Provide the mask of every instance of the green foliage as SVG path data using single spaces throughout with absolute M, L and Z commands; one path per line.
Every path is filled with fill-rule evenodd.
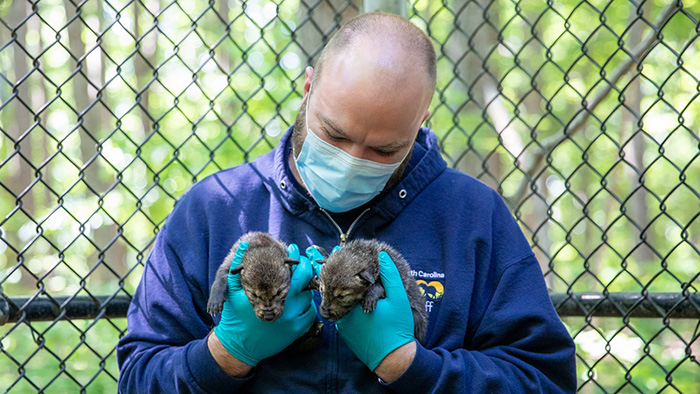
M 21 323 L 14 326 L 2 337 L 0 359 L 0 391 L 15 393 L 35 392 L 60 393 L 79 392 L 83 386 L 88 393 L 107 393 L 116 391 L 116 381 L 118 370 L 114 348 L 120 334 L 126 331 L 126 319 L 101 319 L 96 321 L 78 320 L 53 323 L 45 322 Z

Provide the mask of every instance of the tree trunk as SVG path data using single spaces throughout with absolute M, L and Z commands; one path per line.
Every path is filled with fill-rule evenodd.
M 510 150 L 523 143 L 513 142 L 520 139 L 509 120 L 514 116 L 508 112 L 500 95 L 497 84 L 484 67 L 484 61 L 493 48 L 498 45 L 497 33 L 491 25 L 483 22 L 486 18 L 498 27 L 497 7 L 489 7 L 493 0 L 458 0 L 454 2 L 455 18 L 455 30 L 447 46 L 447 56 L 454 65 L 454 77 L 458 80 L 450 86 L 459 90 L 465 99 L 465 103 L 460 103 L 461 111 L 467 113 L 481 113 L 482 122 L 490 124 L 485 129 L 497 132 L 505 148 Z M 476 176 L 494 188 L 498 188 L 502 177 L 503 169 L 501 153 L 496 150 L 487 153 L 488 157 L 483 162 L 479 160 L 460 160 L 457 165 L 458 169 Z M 465 132 L 475 132 L 476 128 Z
M 74 107 L 78 118 L 78 131 L 80 138 L 80 151 L 83 164 L 82 169 L 83 180 L 91 191 L 86 192 L 88 196 L 101 193 L 104 188 L 99 179 L 99 159 L 98 152 L 99 136 L 98 132 L 99 126 L 95 115 L 98 110 L 98 106 L 90 107 L 92 101 L 87 77 L 88 73 L 87 63 L 83 57 L 86 52 L 86 48 L 81 37 L 83 22 L 77 18 L 72 20 L 68 26 L 69 48 L 72 55 L 76 59 L 75 68 L 79 71 L 72 77 Z M 70 0 L 66 0 L 65 7 L 67 20 L 73 18 L 78 11 Z M 80 10 L 82 16 L 84 11 Z
M 499 8 L 492 5 L 495 0 L 457 0 L 455 4 L 456 17 L 455 22 L 457 30 L 448 47 L 448 55 L 455 64 L 455 76 L 463 83 L 451 85 L 464 89 L 465 105 L 461 106 L 463 112 L 480 112 L 483 123 L 489 123 L 488 127 L 478 127 L 497 133 L 500 146 L 489 152 L 483 161 L 473 160 L 461 160 L 458 165 L 459 170 L 476 175 L 486 183 L 500 191 L 500 185 L 503 180 L 504 169 L 503 162 L 512 161 L 514 156 L 523 166 L 526 157 L 522 155 L 524 147 L 520 132 L 516 128 L 517 123 L 511 122 L 516 114 L 506 105 L 496 79 L 501 77 L 497 65 L 485 60 L 498 44 Z M 538 193 L 543 198 L 534 198 L 531 209 L 519 218 L 531 229 L 538 229 L 537 244 L 542 251 L 535 249 L 541 267 L 545 272 L 549 259 L 547 255 L 551 244 L 547 212 L 548 206 L 545 200 L 548 194 L 544 178 L 537 180 Z
M 641 73 L 636 71 L 634 78 L 625 92 L 625 105 L 630 109 L 624 112 L 620 136 L 620 140 L 624 145 L 626 138 L 625 133 L 626 129 L 625 125 L 630 125 L 631 131 L 629 142 L 625 146 L 625 159 L 631 163 L 634 168 L 630 169 L 627 165 L 628 173 L 624 176 L 628 176 L 635 181 L 633 188 L 637 190 L 631 198 L 627 208 L 628 215 L 635 224 L 631 226 L 631 233 L 635 235 L 636 242 L 640 245 L 634 254 L 638 262 L 648 262 L 655 258 L 647 243 L 652 243 L 653 231 L 648 231 L 647 227 L 650 221 L 649 214 L 649 207 L 647 203 L 647 193 L 643 186 L 643 179 L 639 178 L 644 169 L 643 155 L 646 148 L 646 141 L 639 124 L 641 117 L 641 94 L 640 83 Z M 642 21 L 637 21 L 624 38 L 628 42 L 627 46 L 631 48 L 636 47 L 640 42 L 645 30 Z M 637 12 L 632 12 L 630 16 L 630 24 L 637 16 Z M 647 15 L 650 7 L 642 4 L 641 6 Z M 642 237 L 646 238 L 646 243 L 642 243 Z
M 140 116 L 143 129 L 139 136 L 132 136 L 138 141 L 142 141 L 145 135 L 149 134 L 153 126 L 150 117 L 148 116 L 150 99 L 149 90 L 146 86 L 152 79 L 153 73 L 148 63 L 153 64 L 152 60 L 155 50 L 155 34 L 152 33 L 138 41 L 149 27 L 143 28 L 141 26 L 142 16 L 141 7 L 140 3 L 136 3 L 133 8 L 134 12 L 133 16 L 134 22 L 134 33 L 137 37 L 137 52 L 133 58 L 137 84 L 137 92 L 136 99 L 141 110 Z M 221 1 L 222 4 L 227 1 Z
M 230 51 L 224 51 L 223 46 L 219 46 L 216 50 L 218 52 L 218 56 L 216 58 L 219 64 L 224 71 L 227 75 L 231 74 L 231 55 Z M 227 24 L 231 23 L 230 12 L 230 8 L 229 4 L 227 0 L 219 0 L 219 6 L 218 13 L 223 21 Z M 227 30 L 227 34 L 231 34 L 229 30 Z
M 299 10 L 299 22 L 296 31 L 297 41 L 301 49 L 300 58 L 302 62 L 308 65 L 314 65 L 318 59 L 322 49 L 335 31 L 344 23 L 348 20 L 358 15 L 360 4 L 360 0 L 322 0 L 314 7 L 316 2 L 301 0 Z
M 77 122 L 80 139 L 81 171 L 82 179 L 87 188 L 84 198 L 89 199 L 95 196 L 102 198 L 109 185 L 106 174 L 111 168 L 101 165 L 102 158 L 100 153 L 106 128 L 102 119 L 110 119 L 111 115 L 107 114 L 101 103 L 97 102 L 100 90 L 104 86 L 103 69 L 104 59 L 101 57 L 90 66 L 85 55 L 89 49 L 83 41 L 82 36 L 84 28 L 83 21 L 79 18 L 72 19 L 78 12 L 84 20 L 90 11 L 85 4 L 78 10 L 70 0 L 65 1 L 66 20 L 70 21 L 67 29 L 69 38 L 69 49 L 75 59 L 75 70 L 78 70 L 72 78 L 73 95 L 73 105 L 77 114 Z M 117 224 L 105 224 L 95 229 L 90 229 L 87 225 L 84 233 L 94 243 L 98 250 L 85 257 L 89 267 L 89 282 L 100 284 L 118 279 L 109 271 L 125 272 L 124 261 L 125 248 L 118 242 L 111 243 L 117 232 Z M 91 209 L 98 207 L 90 203 Z M 98 22 L 103 17 L 99 13 Z
M 30 138 L 28 133 L 32 127 L 33 121 L 31 112 L 27 107 L 31 107 L 31 100 L 29 94 L 29 79 L 19 82 L 28 73 L 28 57 L 19 46 L 26 47 L 25 36 L 27 30 L 26 23 L 21 28 L 12 31 L 11 35 L 16 36 L 14 42 L 10 47 L 13 51 L 14 85 L 10 100 L 14 102 L 3 109 L 13 114 L 13 118 L 7 128 L 12 139 L 16 141 L 14 157 L 7 163 L 10 173 L 15 175 L 10 177 L 9 188 L 15 196 L 23 196 L 16 202 L 21 205 L 23 210 L 31 215 L 35 212 L 35 201 L 31 192 L 23 193 L 35 179 L 34 170 L 27 161 L 32 162 L 33 151 L 32 153 Z M 9 21 L 17 23 L 24 20 L 29 11 L 29 2 L 17 0 L 11 3 L 11 7 Z
M 33 153 L 33 163 L 37 166 L 50 156 L 49 145 L 53 140 L 49 140 L 46 133 L 42 129 L 42 132 L 32 133 L 32 142 L 33 146 L 37 147 Z M 31 98 L 31 107 L 34 109 L 42 108 L 47 102 L 47 94 L 46 83 L 43 78 L 40 82 L 33 84 L 33 88 L 30 94 Z M 33 197 L 37 212 L 37 214 L 44 214 L 38 210 L 44 210 L 48 207 L 54 196 L 47 187 L 41 186 L 33 193 Z M 50 184 L 52 179 L 51 170 L 51 164 L 49 161 L 41 170 L 43 181 Z M 28 21 L 28 31 L 33 31 L 40 32 L 41 24 L 38 18 L 33 18 Z M 40 33 L 37 44 L 30 50 L 30 53 L 39 53 L 44 46 L 44 43 Z M 43 114 L 41 122 L 45 124 L 47 116 Z
M 31 185 L 36 179 L 35 171 L 33 167 L 35 161 L 35 154 L 32 149 L 31 139 L 40 129 L 33 129 L 33 112 L 37 109 L 32 107 L 32 102 L 29 92 L 29 84 L 36 78 L 26 79 L 20 83 L 19 81 L 26 77 L 29 70 L 28 65 L 29 57 L 20 47 L 28 48 L 25 36 L 28 29 L 26 22 L 22 27 L 13 26 L 10 40 L 15 42 L 7 48 L 12 48 L 14 78 L 9 78 L 13 85 L 8 104 L 3 110 L 12 114 L 6 129 L 11 138 L 15 141 L 14 148 L 8 143 L 8 157 L 14 157 L 5 164 L 7 168 L 3 171 L 10 174 L 7 186 L 15 197 L 15 205 L 30 217 L 38 219 L 38 210 Z M 12 218 L 5 224 L 5 236 L 8 243 L 19 249 L 24 249 L 24 241 L 18 236 L 18 232 L 22 226 L 26 224 L 24 215 L 18 211 L 14 213 Z M 25 19 L 30 10 L 28 1 L 17 1 L 12 2 L 8 20 L 11 23 L 18 23 Z M 25 274 L 28 269 L 25 265 L 25 270 L 19 269 L 22 273 L 18 288 L 25 289 L 36 288 L 36 279 L 31 275 Z M 26 262 L 27 257 L 19 255 L 16 260 L 22 263 Z M 7 194 L 3 191 L 2 196 L 6 198 Z
M 408 2 L 404 0 L 363 0 L 361 7 L 360 12 L 364 13 L 375 12 L 381 12 L 392 13 L 403 17 L 407 17 L 407 8 Z

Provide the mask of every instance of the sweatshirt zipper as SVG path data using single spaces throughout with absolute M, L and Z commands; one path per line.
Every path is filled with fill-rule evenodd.
M 350 235 L 351 232 L 362 216 L 363 216 L 372 208 L 367 208 L 352 222 L 347 231 L 348 232 L 344 232 L 341 228 L 328 212 L 324 208 L 319 208 L 329 219 L 339 232 L 340 238 L 340 242 L 339 246 L 343 248 L 345 244 Z

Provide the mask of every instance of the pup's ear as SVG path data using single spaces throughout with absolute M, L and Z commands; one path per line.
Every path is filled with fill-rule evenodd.
M 356 276 L 362 280 L 366 281 L 370 284 L 375 284 L 376 280 L 367 269 L 357 274 Z
M 237 274 L 241 272 L 244 268 L 244 266 L 243 264 L 239 264 L 238 266 L 230 270 L 230 274 Z

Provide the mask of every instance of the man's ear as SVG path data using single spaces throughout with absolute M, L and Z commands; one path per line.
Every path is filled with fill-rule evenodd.
M 427 110 L 420 124 L 421 125 L 425 124 L 424 123 L 431 114 L 430 110 Z
M 303 98 L 305 99 L 311 87 L 311 82 L 312 84 L 314 70 L 312 66 L 307 66 L 305 70 L 305 79 L 303 87 Z

